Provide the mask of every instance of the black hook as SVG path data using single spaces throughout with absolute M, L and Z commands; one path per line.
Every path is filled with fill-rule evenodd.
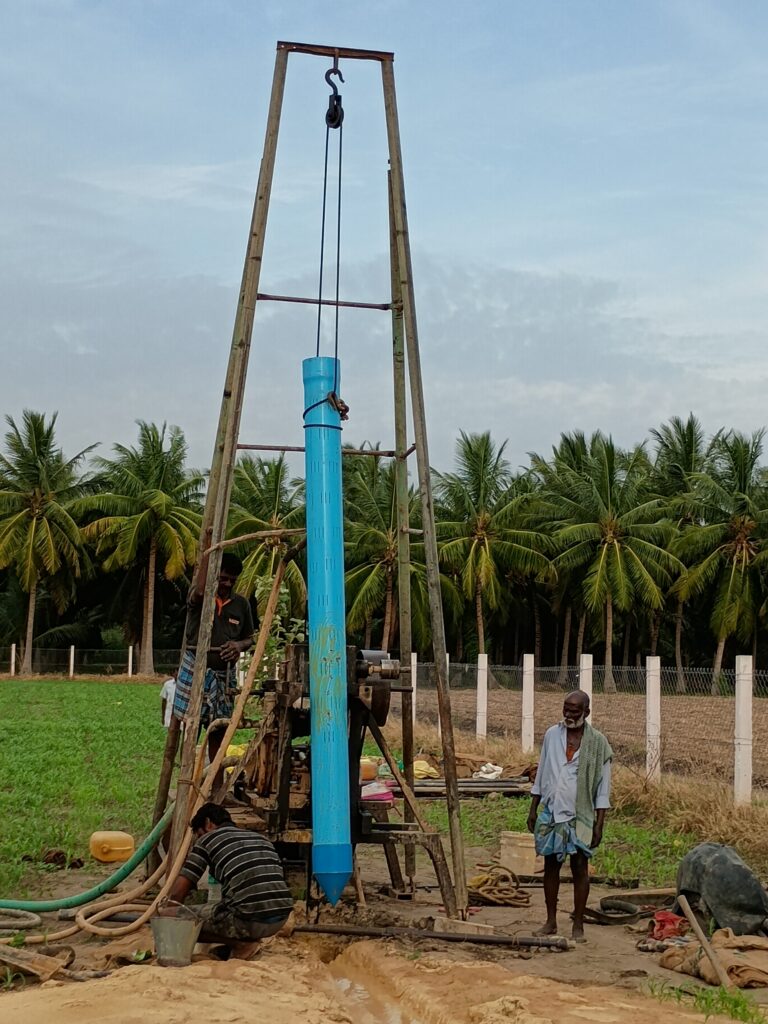
M 332 90 L 335 97 L 339 96 L 338 88 L 335 83 L 331 81 L 331 76 L 337 75 L 342 83 L 344 83 L 344 79 L 342 74 L 338 67 L 334 66 L 325 73 L 325 79 L 327 83 Z
M 336 60 L 334 66 L 325 73 L 325 79 L 327 83 L 332 90 L 332 94 L 329 96 L 328 109 L 326 113 L 326 123 L 328 127 L 333 129 L 340 128 L 344 117 L 344 113 L 341 101 L 341 96 L 336 85 L 332 80 L 332 76 L 337 76 L 342 83 L 345 81 Z

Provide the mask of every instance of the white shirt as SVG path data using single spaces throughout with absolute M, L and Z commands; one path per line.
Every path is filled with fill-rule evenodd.
M 174 678 L 168 678 L 164 683 L 162 687 L 160 696 L 161 700 L 166 702 L 163 725 L 167 728 L 170 726 L 173 705 L 176 687 L 176 682 Z
M 540 759 L 535 781 L 531 789 L 532 795 L 540 795 L 542 804 L 550 810 L 556 824 L 575 818 L 578 780 L 579 750 L 568 762 L 566 753 L 567 729 L 562 722 L 547 730 L 542 745 Z M 595 809 L 610 809 L 611 761 L 604 764 L 595 802 Z

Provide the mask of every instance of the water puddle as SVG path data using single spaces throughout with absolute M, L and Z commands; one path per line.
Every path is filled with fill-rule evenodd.
M 342 994 L 348 1010 L 356 1024 L 424 1024 L 421 1020 L 404 1011 L 388 999 L 385 993 L 374 992 L 364 980 L 347 976 L 349 972 L 332 964 L 330 968 L 337 990 Z

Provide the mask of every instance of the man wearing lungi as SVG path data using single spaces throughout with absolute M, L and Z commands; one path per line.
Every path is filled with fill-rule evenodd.
M 583 918 L 589 892 L 588 862 L 601 841 L 606 812 L 610 807 L 611 765 L 613 753 L 607 739 L 587 722 L 590 711 L 589 695 L 577 689 L 566 696 L 563 708 L 563 720 L 548 729 L 544 737 L 536 778 L 531 790 L 532 800 L 527 824 L 535 839 L 536 852 L 544 858 L 544 886 L 547 920 L 539 934 L 557 934 L 557 909 L 561 865 L 569 856 L 574 885 L 573 940 L 585 942 Z

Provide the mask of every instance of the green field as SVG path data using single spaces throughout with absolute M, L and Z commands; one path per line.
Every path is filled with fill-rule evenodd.
M 88 856 L 88 838 L 96 829 L 120 829 L 140 838 L 147 833 L 166 733 L 160 724 L 159 685 L 49 680 L 8 680 L 0 682 L 0 720 L 3 724 L 0 757 L 0 897 L 23 897 L 36 890 L 43 870 L 21 860 L 25 854 L 37 859 L 48 848 L 62 848 L 71 856 Z M 639 877 L 643 885 L 673 882 L 678 859 L 696 840 L 615 816 L 608 821 L 605 841 L 594 862 L 600 875 Z M 489 799 L 465 802 L 462 815 L 468 845 L 496 847 L 500 830 L 524 830 L 528 800 Z M 434 825 L 446 830 L 445 805 L 425 802 L 425 813 Z
M 121 829 L 140 837 L 147 833 L 165 738 L 160 721 L 159 685 L 27 680 L 0 681 L 0 869 L 0 897 L 24 896 L 35 879 L 29 865 L 20 859 L 26 854 L 36 858 L 47 848 L 62 848 L 71 856 L 87 857 L 89 834 L 98 829 Z

